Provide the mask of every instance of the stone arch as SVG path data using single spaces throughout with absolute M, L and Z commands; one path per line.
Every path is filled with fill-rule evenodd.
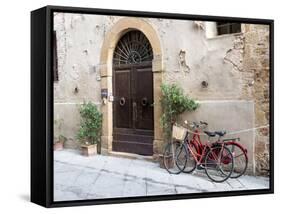
M 115 23 L 111 29 L 106 33 L 104 41 L 102 46 L 100 58 L 101 89 L 108 89 L 108 94 L 112 94 L 112 76 L 113 58 L 113 54 L 115 47 L 119 40 L 124 34 L 133 29 L 141 31 L 147 38 L 152 46 L 153 52 L 152 70 L 153 74 L 153 82 L 154 86 L 153 90 L 154 102 L 154 131 L 153 152 L 155 155 L 159 154 L 162 147 L 163 141 L 163 135 L 161 125 L 159 124 L 159 120 L 162 111 L 159 98 L 161 95 L 160 85 L 162 84 L 162 73 L 163 69 L 162 54 L 161 44 L 157 33 L 153 27 L 146 21 L 141 18 L 137 18 L 125 17 L 127 18 L 122 18 Z M 101 105 L 101 110 L 103 114 L 102 137 L 102 152 L 105 153 L 112 151 L 112 144 L 113 122 L 112 103 L 107 100 Z

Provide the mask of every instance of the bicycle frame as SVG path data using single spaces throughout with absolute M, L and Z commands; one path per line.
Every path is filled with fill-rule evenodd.
M 191 139 L 189 143 L 188 138 L 188 134 L 187 136 L 185 140 L 185 141 L 187 145 L 188 151 L 190 151 L 192 155 L 195 160 L 197 165 L 201 164 L 203 160 L 203 159 L 206 154 L 207 149 L 211 148 L 210 147 L 207 143 L 205 144 L 204 145 L 201 141 L 200 135 L 198 130 L 196 129 L 194 132 L 192 139 Z M 191 143 L 194 147 L 195 145 L 195 152 L 194 149 L 191 148 Z
M 209 138 L 208 140 L 205 144 L 201 142 L 201 140 L 200 135 L 198 130 L 197 128 L 194 132 L 192 139 L 189 142 L 188 139 L 188 133 L 185 139 L 185 141 L 187 145 L 188 150 L 196 161 L 196 165 L 199 165 L 203 163 L 203 160 L 209 149 L 211 149 L 211 148 L 214 143 L 213 144 L 209 145 Z M 226 144 L 225 142 L 220 140 L 220 137 L 215 143 L 216 143 L 220 142 L 222 146 Z M 195 150 L 191 148 L 191 145 L 194 146 L 196 151 L 193 151 Z M 218 154 L 212 154 L 213 156 Z M 239 145 L 241 146 L 240 143 Z M 220 158 L 220 155 L 219 156 Z

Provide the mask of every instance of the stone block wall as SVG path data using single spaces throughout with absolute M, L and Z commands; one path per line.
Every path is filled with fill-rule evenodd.
M 269 125 L 269 90 L 270 92 L 269 83 L 270 79 L 269 54 L 269 26 L 263 25 L 251 25 L 247 24 L 245 27 L 245 46 L 244 65 L 243 67 L 245 71 L 254 75 L 253 80 L 253 86 L 254 90 L 253 97 L 255 104 L 255 126 L 257 127 Z M 255 152 L 256 170 L 257 174 L 267 174 L 269 167 L 269 127 L 264 127 L 255 131 Z

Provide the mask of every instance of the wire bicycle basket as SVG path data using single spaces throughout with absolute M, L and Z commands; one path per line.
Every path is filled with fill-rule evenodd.
M 187 129 L 183 127 L 176 124 L 174 124 L 172 128 L 172 138 L 176 140 L 183 141 L 186 135 L 187 131 Z

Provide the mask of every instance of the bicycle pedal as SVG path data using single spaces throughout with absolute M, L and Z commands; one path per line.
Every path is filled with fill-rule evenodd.
M 206 168 L 202 165 L 197 165 L 196 169 L 199 170 L 204 170 Z

